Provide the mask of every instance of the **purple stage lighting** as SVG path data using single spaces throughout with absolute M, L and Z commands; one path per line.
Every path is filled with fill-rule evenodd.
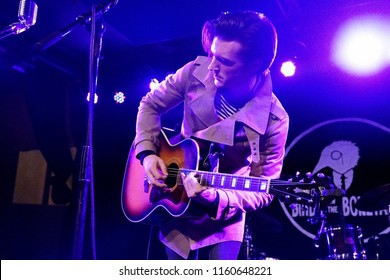
M 116 92 L 114 96 L 114 100 L 117 101 L 115 102 L 120 104 L 124 103 L 125 99 L 126 98 L 124 93 L 122 92 Z
M 98 101 L 98 96 L 95 92 L 94 99 L 94 103 L 95 105 Z M 90 98 L 90 94 L 89 91 L 86 98 L 89 103 Z
M 282 63 L 280 70 L 282 74 L 286 77 L 290 77 L 294 76 L 294 75 L 296 71 L 296 66 L 293 61 L 289 60 Z
M 156 78 L 152 78 L 149 84 L 150 91 L 151 90 L 153 90 L 159 83 L 159 82 Z
M 341 69 L 348 73 L 358 76 L 371 76 L 378 73 L 390 64 L 390 18 L 386 18 L 382 16 L 370 15 L 372 16 L 357 17 L 347 22 L 337 33 L 333 42 L 332 55 L 332 61 Z

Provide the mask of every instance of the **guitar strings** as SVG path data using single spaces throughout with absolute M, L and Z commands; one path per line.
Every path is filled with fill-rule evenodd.
M 192 172 L 197 172 L 201 174 L 201 176 L 199 179 L 199 183 L 206 186 L 221 185 L 220 188 L 241 190 L 246 191 L 254 191 L 259 192 L 261 183 L 258 183 L 265 180 L 259 177 L 249 177 L 237 175 L 217 173 L 210 172 L 204 171 L 197 171 L 186 169 L 168 168 L 168 177 L 172 178 L 176 178 L 176 184 L 182 185 L 181 175 L 179 177 L 179 172 L 189 173 Z M 308 185 L 309 186 L 313 186 L 313 183 L 307 183 L 287 181 L 278 179 L 271 179 L 270 183 L 274 188 L 269 189 L 268 193 L 278 196 L 283 196 L 283 200 L 293 200 L 297 202 L 305 204 L 304 202 L 310 205 L 314 202 L 311 198 L 312 198 L 310 193 L 306 193 L 310 190 L 301 190 L 301 194 L 295 194 L 291 192 L 288 188 L 294 186 L 298 186 L 300 187 Z M 217 177 L 228 177 L 237 179 L 233 188 L 232 186 L 228 187 L 227 184 L 222 183 L 224 179 Z M 213 175 L 218 175 L 213 180 L 211 184 L 208 183 Z M 247 179 L 251 180 L 250 187 L 246 186 Z M 285 189 L 275 188 L 276 186 L 278 187 L 283 186 L 287 188 Z M 309 196 L 307 197 L 303 197 L 303 193 Z
M 231 174 L 217 173 L 205 171 L 201 171 L 189 169 L 185 169 L 169 168 L 167 170 L 172 172 L 168 172 L 168 177 L 171 178 L 178 178 L 177 182 L 181 182 L 181 176 L 179 176 L 179 172 L 189 173 L 192 172 L 196 172 L 202 175 L 209 176 L 217 175 L 217 177 L 222 177 L 220 176 L 227 177 L 235 178 L 238 180 L 256 180 L 254 181 L 268 180 L 263 178 L 238 175 Z M 271 185 L 276 186 L 284 186 L 288 187 L 293 186 L 301 186 L 299 187 L 308 186 L 312 186 L 315 184 L 312 182 L 296 182 L 278 179 L 271 179 Z M 217 179 L 216 178 L 217 182 L 218 182 L 223 179 Z

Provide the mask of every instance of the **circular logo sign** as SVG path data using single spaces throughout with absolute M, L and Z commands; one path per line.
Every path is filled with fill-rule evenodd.
M 298 171 L 302 174 L 308 173 L 315 182 L 318 175 L 323 174 L 329 179 L 329 183 L 339 190 L 336 195 L 321 198 L 325 201 L 319 207 L 309 206 L 301 204 L 289 204 L 280 202 L 282 208 L 291 223 L 303 234 L 312 239 L 317 239 L 322 231 L 320 230 L 322 224 L 329 228 L 344 225 L 360 228 L 365 239 L 390 232 L 388 198 L 387 188 L 390 181 L 390 128 L 366 119 L 356 118 L 344 118 L 326 121 L 313 126 L 296 137 L 286 149 L 283 174 L 290 174 L 294 176 Z

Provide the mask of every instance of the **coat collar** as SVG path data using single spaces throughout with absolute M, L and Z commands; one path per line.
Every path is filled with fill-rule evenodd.
M 216 90 L 214 83 L 213 78 L 208 68 L 209 64 L 211 63 L 211 59 L 208 57 L 200 56 L 195 60 L 194 64 L 197 66 L 193 72 L 192 75 L 198 80 L 205 86 L 207 91 L 214 90 Z
M 268 124 L 268 120 L 270 113 L 272 97 L 272 82 L 270 74 L 263 77 L 254 90 L 255 91 L 254 98 L 247 103 L 235 116 L 236 120 L 242 122 L 256 131 L 260 134 L 264 134 L 266 130 Z

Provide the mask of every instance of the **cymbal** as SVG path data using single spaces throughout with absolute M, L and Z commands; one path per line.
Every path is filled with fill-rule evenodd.
M 381 186 L 369 191 L 363 195 L 358 200 L 356 204 L 356 208 L 360 210 L 367 211 L 373 211 L 385 209 L 388 209 L 390 204 L 390 183 Z

